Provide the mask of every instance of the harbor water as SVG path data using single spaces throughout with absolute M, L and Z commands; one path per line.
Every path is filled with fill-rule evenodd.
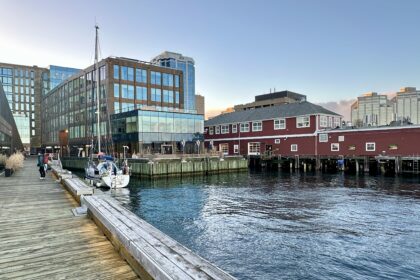
M 134 213 L 195 252 L 219 266 L 239 279 L 420 279 L 420 179 L 416 177 L 411 178 L 332 175 L 318 174 L 251 173 L 246 172 L 216 175 L 205 177 L 175 178 L 141 181 L 133 179 L 128 189 L 110 191 L 113 196 Z

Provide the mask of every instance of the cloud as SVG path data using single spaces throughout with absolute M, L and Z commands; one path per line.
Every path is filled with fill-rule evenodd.
M 349 100 L 332 101 L 328 102 L 318 103 L 316 104 L 319 105 L 325 108 L 341 115 L 344 117 L 344 120 L 350 121 L 351 117 L 351 105 L 357 100 L 355 99 L 351 99 Z
M 221 114 L 222 110 L 223 111 L 227 109 L 225 108 L 221 109 L 212 109 L 206 110 L 205 114 L 205 118 L 206 120 L 210 118 L 214 117 L 220 114 Z

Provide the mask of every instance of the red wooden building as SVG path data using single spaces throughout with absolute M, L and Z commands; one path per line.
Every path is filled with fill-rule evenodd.
M 420 126 L 390 127 L 392 126 L 357 129 L 341 128 L 342 116 L 328 110 L 320 106 L 305 101 L 303 102 L 229 113 L 220 115 L 205 122 L 205 144 L 207 148 L 219 151 L 226 155 L 243 155 L 256 156 L 267 153 L 284 157 L 342 158 L 357 157 L 420 157 Z

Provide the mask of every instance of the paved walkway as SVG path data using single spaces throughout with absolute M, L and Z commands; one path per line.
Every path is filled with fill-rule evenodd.
M 111 244 L 93 222 L 85 216 L 75 218 L 70 210 L 78 206 L 74 200 L 61 185 L 55 182 L 48 172 L 45 180 L 40 180 L 35 159 L 27 159 L 25 163 L 25 167 L 8 178 L 0 177 L 0 279 L 138 279 L 129 265 L 120 257 Z

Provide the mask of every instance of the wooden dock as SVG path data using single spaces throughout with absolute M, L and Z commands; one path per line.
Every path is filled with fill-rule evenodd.
M 106 237 L 87 216 L 75 217 L 70 210 L 78 206 L 76 202 L 68 192 L 47 173 L 46 180 L 40 180 L 35 159 L 27 159 L 25 163 L 25 167 L 8 178 L 0 177 L 0 279 L 139 279 L 132 269 L 120 256 Z

